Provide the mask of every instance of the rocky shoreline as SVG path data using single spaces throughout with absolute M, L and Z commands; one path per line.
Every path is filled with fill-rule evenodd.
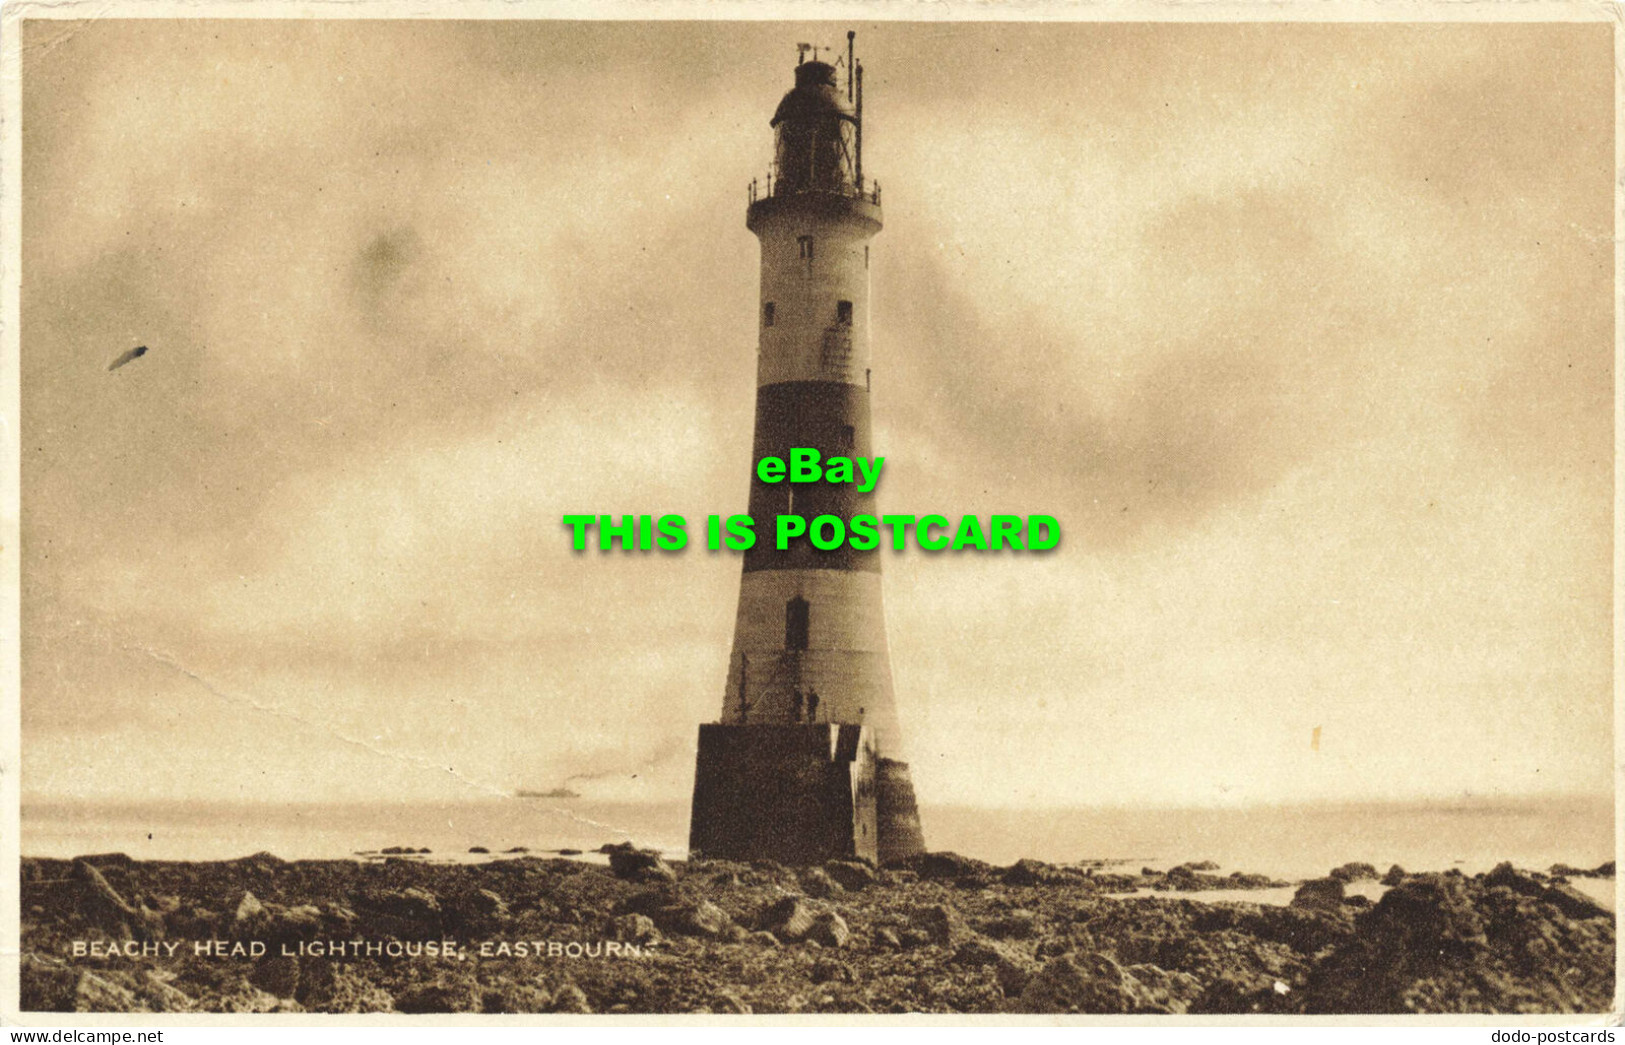
M 476 864 L 436 864 L 400 855 L 373 861 L 285 860 L 266 854 L 216 863 L 136 861 L 120 854 L 22 861 L 21 1006 L 26 1011 L 526 1013 L 1086 1013 L 1095 1014 L 1572 1013 L 1609 1011 L 1614 990 L 1614 914 L 1566 883 L 1571 876 L 1613 877 L 1613 866 L 1533 872 L 1502 865 L 1482 875 L 1387 871 L 1379 900 L 1346 890 L 1347 883 L 1378 878 L 1370 865 L 1349 864 L 1299 886 L 1290 907 L 1126 892 L 1183 893 L 1287 886 L 1262 875 L 1216 875 L 1207 863 L 1127 875 L 1101 864 L 1055 865 L 1026 860 L 1001 868 L 950 853 L 926 854 L 886 870 L 851 861 L 795 870 L 770 863 L 674 862 L 628 844 L 603 847 L 610 866 L 528 855 Z

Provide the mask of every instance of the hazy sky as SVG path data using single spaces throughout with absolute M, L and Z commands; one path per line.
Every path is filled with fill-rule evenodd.
M 886 228 L 874 244 L 875 439 L 887 512 L 1045 512 L 1061 519 L 1063 547 L 1047 557 L 887 554 L 885 588 L 900 716 L 924 803 L 1191 803 L 1609 791 L 1611 775 L 1613 65 L 1609 25 L 856 25 L 866 80 L 865 169 L 883 184 Z M 802 40 L 842 43 L 847 25 L 105 21 L 28 23 L 24 38 L 23 453 L 25 798 L 450 798 L 562 783 L 602 797 L 686 798 L 697 724 L 719 715 L 739 576 L 737 555 L 574 556 L 560 515 L 577 512 L 738 512 L 746 503 L 754 390 L 757 248 L 743 224 L 747 182 L 766 168 L 772 115 Z M 151 351 L 113 373 L 107 363 L 139 343 Z

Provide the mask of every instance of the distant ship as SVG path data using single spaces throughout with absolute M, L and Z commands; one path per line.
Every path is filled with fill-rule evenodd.
M 563 787 L 557 787 L 547 791 L 520 790 L 516 791 L 516 797 L 523 798 L 580 798 L 580 794 L 570 789 Z

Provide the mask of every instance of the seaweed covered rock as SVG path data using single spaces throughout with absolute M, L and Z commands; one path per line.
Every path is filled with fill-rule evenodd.
M 874 869 L 866 863 L 855 861 L 841 861 L 831 860 L 825 864 L 823 869 L 830 879 L 847 891 L 859 891 L 877 883 L 878 877 Z
M 1004 870 L 942 853 L 878 874 L 860 861 L 837 861 L 820 869 L 845 891 L 827 900 L 805 896 L 799 873 L 778 865 L 693 861 L 640 881 L 652 858 L 630 847 L 615 847 L 630 878 L 593 864 L 529 856 L 474 864 L 256 859 L 199 863 L 128 860 L 23 860 L 21 998 L 27 1011 L 356 1012 L 726 1012 L 984 1013 L 1010 1011 L 1144 1013 L 1561 1012 L 1605 1010 L 1611 997 L 1615 929 L 1605 909 L 1550 875 L 1504 866 L 1482 876 L 1402 874 L 1384 899 L 1363 911 L 1348 902 L 1336 877 L 1310 884 L 1297 907 L 1171 895 L 1111 896 L 1105 881 L 1144 890 L 1149 879 L 1022 860 Z M 391 935 L 423 954 L 433 931 L 466 941 L 465 962 L 366 956 L 347 941 Z M 477 945 L 492 939 L 603 946 L 616 960 L 539 962 L 514 950 Z M 247 961 L 194 956 L 186 939 L 270 943 L 269 952 Z M 1234 882 L 1191 864 L 1175 877 Z M 296 958 L 269 938 L 300 936 Z M 73 956 L 75 940 L 97 943 L 102 953 Z M 164 940 L 137 938 L 162 927 Z
M 1360 862 L 1350 862 L 1333 869 L 1329 872 L 1328 877 L 1347 883 L 1365 880 L 1378 880 L 1378 872 L 1374 866 L 1368 863 Z
M 948 851 L 917 854 L 887 865 L 892 868 L 913 871 L 922 879 L 948 879 L 975 878 L 992 875 L 996 869 L 989 863 Z
M 1294 895 L 1290 905 L 1296 908 L 1322 910 L 1335 910 L 1342 907 L 1345 897 L 1344 881 L 1337 878 L 1330 877 L 1303 882 Z
M 1121 1014 L 1167 1012 L 1166 1005 L 1158 1001 L 1154 993 L 1105 953 L 1092 952 L 1066 954 L 1050 960 L 1029 980 L 1012 1008 L 1014 1012 L 1031 1013 Z
M 1388 891 L 1374 907 L 1356 918 L 1356 932 L 1314 968 L 1305 992 L 1304 1010 L 1313 1013 L 1514 1013 L 1607 1011 L 1613 994 L 1615 929 L 1611 917 L 1576 917 L 1565 911 L 1545 884 L 1506 866 L 1472 880 L 1455 873 L 1411 875 Z
M 611 871 L 616 877 L 633 881 L 653 883 L 675 881 L 676 877 L 675 871 L 665 862 L 657 851 L 637 848 L 628 842 L 609 848 L 608 853 Z

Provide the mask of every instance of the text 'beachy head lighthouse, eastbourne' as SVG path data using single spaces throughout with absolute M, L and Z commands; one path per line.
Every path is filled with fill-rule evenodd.
M 854 484 L 763 482 L 753 467 L 749 509 L 759 537 L 745 555 L 734 638 L 720 722 L 701 726 L 690 834 L 690 852 L 709 857 L 805 863 L 849 855 L 883 862 L 919 852 L 923 842 L 908 765 L 902 761 L 882 602 L 880 553 L 841 546 L 824 552 L 803 541 L 779 551 L 772 537 L 777 516 L 874 515 L 874 492 Z M 853 60 L 853 33 L 843 61 L 799 60 L 793 85 L 772 116 L 775 156 L 766 181 L 752 184 L 746 225 L 760 240 L 761 260 L 754 462 L 811 447 L 825 457 L 870 457 L 869 241 L 881 230 L 880 188 L 863 174 L 862 69 Z

